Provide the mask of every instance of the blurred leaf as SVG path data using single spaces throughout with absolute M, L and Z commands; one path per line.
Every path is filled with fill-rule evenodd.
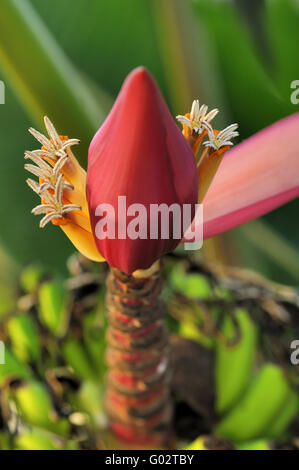
M 63 285 L 57 281 L 50 281 L 42 284 L 38 294 L 39 300 L 39 305 L 38 309 L 40 321 L 56 336 L 60 337 L 64 335 L 68 326 L 69 314 L 67 308 L 67 300 L 65 291 Z
M 213 297 L 213 292 L 211 287 L 207 279 L 202 275 L 198 274 L 186 273 L 183 267 L 179 264 L 172 269 L 171 275 L 171 281 L 173 288 L 180 292 L 186 296 L 195 299 L 209 299 Z
M 16 402 L 21 418 L 26 422 L 30 424 L 35 425 L 64 436 L 68 434 L 70 427 L 69 423 L 66 419 L 55 417 L 55 412 L 48 392 L 44 385 L 36 381 L 32 381 L 28 382 L 25 382 L 20 385 L 14 390 L 11 393 Z
M 271 446 L 269 442 L 263 439 L 259 439 L 259 440 L 250 441 L 248 442 L 242 443 L 237 446 L 238 450 L 271 450 Z
M 12 290 L 8 290 L 7 286 L 3 285 L 0 285 L 0 317 L 5 315 L 11 312 L 15 306 L 14 292 Z
M 290 103 L 290 97 L 291 91 L 290 86 L 291 82 L 299 77 L 299 61 L 295 59 L 298 55 L 299 31 L 298 25 L 299 23 L 299 9 L 297 0 L 273 0 L 266 3 L 267 7 L 265 13 L 265 23 L 271 46 L 272 53 L 274 58 L 274 66 L 273 75 L 279 89 L 282 98 L 285 102 Z M 290 112 L 295 112 L 299 110 L 299 105 L 290 104 Z
M 293 283 L 297 281 L 299 277 L 299 251 L 286 239 L 268 224 L 262 220 L 255 220 L 238 228 L 238 232 L 242 234 L 242 238 L 253 244 L 255 248 L 258 248 L 263 255 L 268 257 L 281 269 L 285 270 L 293 279 Z
M 35 323 L 32 318 L 26 314 L 21 314 L 11 318 L 7 323 L 7 329 L 10 339 L 11 343 L 11 347 L 15 355 L 23 362 L 28 363 L 35 361 L 39 361 L 40 356 L 41 352 L 41 348 L 39 334 Z
M 84 341 L 86 345 L 86 349 L 92 360 L 93 365 L 98 374 L 99 377 L 103 377 L 103 375 L 106 370 L 105 351 L 106 353 L 106 325 L 104 319 L 104 311 L 102 316 L 103 320 L 100 324 L 97 320 L 97 312 L 92 312 L 85 316 L 82 326 L 83 331 L 83 335 Z
M 48 270 L 47 270 L 42 266 L 37 264 L 35 265 L 30 265 L 24 268 L 20 276 L 20 284 L 26 293 L 31 293 L 35 292 L 41 280 L 48 274 Z
M 18 274 L 18 267 L 13 260 L 4 249 L 0 245 L 0 264 L 1 268 L 0 273 L 0 319 L 6 315 L 12 312 L 16 307 L 16 301 L 17 297 L 16 288 L 16 278 Z
M 4 431 L 1 431 L 0 434 L 0 449 L 3 450 L 10 450 L 11 448 L 11 439 L 9 433 Z
M 40 126 L 43 116 L 48 115 L 61 134 L 79 138 L 83 141 L 82 149 L 78 151 L 82 163 L 86 165 L 87 147 L 94 133 L 104 119 L 105 114 L 82 78 L 74 68 L 44 24 L 27 0 L 7 0 L 1 4 L 0 29 L 0 62 L 4 71 L 30 114 Z
M 267 125 L 295 111 L 289 100 L 283 100 L 275 82 L 272 72 L 263 65 L 249 32 L 244 27 L 243 21 L 231 2 L 215 2 L 215 0 L 194 0 L 195 10 L 208 29 L 211 41 L 214 46 L 218 56 L 229 102 L 235 119 L 240 125 L 240 134 L 244 137 L 253 133 Z M 255 112 L 257 103 L 259 103 L 259 113 Z
M 0 365 L 0 385 L 3 385 L 4 382 L 11 379 L 27 379 L 31 376 L 31 372 L 26 365 L 20 362 L 12 353 L 6 346 L 5 348 L 5 363 Z
M 183 2 L 179 0 L 153 0 L 151 4 L 160 48 L 160 52 L 164 67 L 164 71 L 170 100 L 175 113 L 183 114 L 189 111 L 193 100 L 199 98 L 200 102 L 206 102 L 211 108 L 220 107 L 223 115 L 219 117 L 221 124 L 225 123 L 224 95 L 218 72 L 218 64 L 211 51 L 205 28 L 195 20 L 191 6 L 191 1 L 187 0 Z
M 263 20 L 265 9 L 265 0 L 252 0 L 249 2 L 246 0 L 234 0 L 236 6 L 239 10 L 244 20 L 247 24 L 251 32 L 252 37 L 255 42 L 255 45 L 263 59 L 270 64 L 272 59 L 271 52 L 270 53 L 268 38 L 266 34 L 264 21 Z
M 199 327 L 193 322 L 186 320 L 184 320 L 180 322 L 178 331 L 180 335 L 188 339 L 191 339 L 198 342 L 202 345 L 207 348 L 211 348 L 213 346 L 214 342 L 213 338 L 208 337 L 201 332 Z
M 106 427 L 107 423 L 107 416 L 105 415 L 104 406 L 103 385 L 89 380 L 85 380 L 82 384 L 78 392 L 74 393 L 70 395 L 70 401 L 76 408 L 89 414 L 91 419 L 92 423 L 97 429 Z
M 186 447 L 185 446 L 184 450 L 209 450 L 205 445 L 205 443 L 206 437 L 204 436 L 200 437 L 199 437 Z
M 89 356 L 83 345 L 75 339 L 70 338 L 64 342 L 62 349 L 66 361 L 72 368 L 77 375 L 81 378 L 88 380 L 97 380 L 97 372 L 94 370 Z
M 54 441 L 50 434 L 42 430 L 36 429 L 32 429 L 22 433 L 18 436 L 17 436 L 15 440 L 15 444 L 16 450 L 56 450 L 57 448 Z
M 34 427 L 29 430 L 22 431 L 19 435 L 15 438 L 16 450 L 75 450 L 79 448 L 74 442 L 70 441 L 66 441 L 60 437 L 39 428 Z
M 33 4 L 54 35 L 58 43 L 63 45 L 66 52 L 76 66 L 95 82 L 99 84 L 113 96 L 118 92 L 125 77 L 135 66 L 144 65 L 152 72 L 164 90 L 161 63 L 151 12 L 150 2 L 135 0 L 129 0 L 124 4 L 124 0 L 114 0 L 107 2 L 95 0 L 88 0 L 88 8 L 86 8 L 86 0 L 43 0 L 32 0 Z

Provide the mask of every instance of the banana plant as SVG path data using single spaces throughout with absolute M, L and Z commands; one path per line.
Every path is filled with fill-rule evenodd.
M 129 74 L 106 120 L 96 133 L 89 145 L 87 173 L 84 168 L 92 123 L 102 124 L 103 116 L 97 112 L 96 101 L 78 74 L 46 34 L 41 42 L 42 23 L 26 1 L 21 9 L 18 2 L 11 0 L 7 2 L 1 32 L 4 45 L 0 52 L 6 72 L 36 117 L 47 109 L 52 117 L 56 111 L 59 133 L 50 119 L 45 115 L 44 122 L 48 136 L 30 126 L 29 132 L 39 143 L 37 150 L 25 150 L 25 169 L 39 179 L 27 178 L 28 185 L 41 199 L 31 213 L 42 216 L 39 225 L 43 230 L 48 224 L 60 227 L 81 254 L 92 261 L 107 262 L 109 269 L 106 294 L 107 320 L 103 318 L 103 308 L 99 313 L 99 298 L 86 300 L 78 306 L 78 293 L 70 292 L 58 278 L 42 279 L 39 273 L 23 282 L 27 293 L 18 305 L 23 312 L 9 320 L 4 330 L 10 341 L 9 359 L 2 372 L 4 412 L 9 427 L 21 440 L 14 445 L 25 448 L 33 435 L 37 446 L 56 446 L 58 435 L 63 448 L 73 441 L 72 424 L 79 440 L 96 447 L 101 444 L 97 432 L 91 432 L 99 421 L 102 406 L 87 406 L 86 399 L 93 403 L 96 391 L 106 411 L 110 430 L 115 438 L 130 445 L 161 447 L 166 445 L 171 433 L 173 404 L 171 398 L 169 355 L 170 345 L 164 318 L 165 305 L 161 296 L 162 284 L 161 258 L 181 243 L 199 242 L 202 236 L 194 230 L 197 204 L 204 204 L 203 237 L 209 238 L 245 223 L 296 198 L 299 193 L 297 143 L 298 113 L 283 119 L 231 149 L 234 138 L 239 136 L 237 123 L 220 130 L 214 129 L 212 122 L 219 112 L 194 99 L 190 111 L 176 116 L 182 130 L 175 122 L 154 79 L 144 67 L 138 67 Z M 263 438 L 283 437 L 298 410 L 297 396 L 279 366 L 267 363 L 256 364 L 258 330 L 247 309 L 234 309 L 233 322 L 226 320 L 217 335 L 205 344 L 215 353 L 216 414 L 218 418 L 209 431 L 235 442 L 259 442 Z M 149 236 L 147 221 L 123 220 L 127 210 L 119 210 L 119 198 L 124 198 L 130 207 L 141 203 L 145 209 L 154 204 L 192 208 L 187 226 L 180 213 L 177 228 L 184 226 L 182 234 Z M 33 92 L 35 81 L 27 79 L 30 65 L 39 52 L 43 58 L 42 64 L 55 89 L 60 87 L 60 93 L 53 97 L 53 89 L 40 88 L 38 93 Z M 207 299 L 214 293 L 197 276 L 181 283 L 179 274 L 171 280 L 182 286 L 191 299 L 194 292 L 206 291 Z M 32 52 L 28 60 L 18 57 L 20 43 L 8 41 L 12 26 L 21 31 Z M 64 125 L 61 109 L 71 108 L 74 126 Z M 219 305 L 210 312 L 213 322 L 220 322 L 222 313 Z M 92 331 L 98 315 L 102 315 L 100 335 L 94 336 Z M 106 391 L 102 399 L 103 363 L 107 366 Z M 111 206 L 115 217 L 98 220 L 103 214 L 103 203 L 107 213 Z M 231 346 L 231 336 L 237 324 L 240 340 Z M 76 159 L 73 147 L 79 145 L 82 135 L 85 142 Z M 199 303 L 193 310 L 199 322 L 203 320 Z M 85 108 L 81 106 L 75 93 L 80 87 Z M 108 347 L 96 349 L 97 342 L 104 344 L 104 329 Z M 178 331 L 188 334 L 189 329 L 179 324 Z M 268 400 L 268 395 L 274 387 L 278 392 Z M 65 104 L 56 110 L 56 99 Z M 208 448 L 200 436 L 199 445 Z M 219 337 L 227 339 L 225 344 L 219 343 Z M 120 233 L 129 229 L 133 236 Z M 200 341 L 202 336 L 195 334 L 194 339 Z M 249 425 L 241 427 L 245 419 Z

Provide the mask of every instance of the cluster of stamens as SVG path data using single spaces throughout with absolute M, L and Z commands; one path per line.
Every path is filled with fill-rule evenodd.
M 73 185 L 65 179 L 62 170 L 69 158 L 66 149 L 71 146 L 79 143 L 79 139 L 68 139 L 67 137 L 59 136 L 51 121 L 45 116 L 44 121 L 50 139 L 31 127 L 28 131 L 42 144 L 42 149 L 31 151 L 25 151 L 25 160 L 31 160 L 34 164 L 25 164 L 25 169 L 39 178 L 39 182 L 30 178 L 25 181 L 33 191 L 40 196 L 42 203 L 34 208 L 31 212 L 35 215 L 45 214 L 40 223 L 40 227 L 44 228 L 47 223 L 51 221 L 59 223 L 63 223 L 66 214 L 72 211 L 81 211 L 81 206 L 74 204 L 64 204 L 64 190 L 74 190 Z
M 211 122 L 219 112 L 219 109 L 214 109 L 208 112 L 208 105 L 200 105 L 198 100 L 194 100 L 191 108 L 190 117 L 181 115 L 176 116 L 177 120 L 191 129 L 191 131 L 199 135 L 206 131 L 208 138 L 209 139 L 202 144 L 205 146 L 217 150 L 224 146 L 230 146 L 234 144 L 231 141 L 232 138 L 237 136 L 240 134 L 235 130 L 238 128 L 238 124 L 232 124 L 219 132 L 214 130 L 211 124 Z
M 210 124 L 206 122 L 202 124 L 208 133 L 208 141 L 203 143 L 204 146 L 213 148 L 214 150 L 218 150 L 224 146 L 232 146 L 231 138 L 236 137 L 240 134 L 235 130 L 238 128 L 238 124 L 232 124 L 227 127 L 221 131 L 217 135 Z

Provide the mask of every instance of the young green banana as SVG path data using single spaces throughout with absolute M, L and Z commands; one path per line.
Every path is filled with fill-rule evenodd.
M 275 416 L 286 406 L 291 395 L 293 393 L 283 374 L 283 371 L 278 366 L 271 364 L 265 364 L 262 368 L 240 401 L 220 422 L 216 427 L 215 433 L 220 436 L 239 442 L 265 436 Z
M 256 353 L 258 332 L 256 327 L 250 317 L 249 313 L 244 310 L 238 310 L 235 314 L 235 318 L 239 325 L 240 333 L 240 338 L 237 344 L 230 346 L 220 341 L 216 348 L 215 376 L 216 388 L 216 409 L 220 415 L 227 412 L 240 398 L 248 386 L 251 378 L 252 369 Z M 230 318 L 226 317 L 223 328 L 223 334 L 227 342 L 234 337 L 236 328 Z

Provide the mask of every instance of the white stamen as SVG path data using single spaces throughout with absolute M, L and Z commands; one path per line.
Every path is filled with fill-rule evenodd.
M 46 183 L 50 188 L 54 189 L 60 172 L 62 168 L 68 159 L 68 156 L 66 155 L 58 160 L 53 168 L 50 164 L 46 163 L 41 157 L 37 156 L 34 152 L 26 151 L 24 159 L 31 159 L 37 166 L 30 164 L 25 164 L 24 168 L 36 176 L 45 181 L 41 186 Z M 73 185 L 69 182 L 65 182 L 64 189 L 73 189 Z
M 203 122 L 211 122 L 215 117 L 219 111 L 218 109 L 214 109 L 208 112 L 208 105 L 199 105 L 199 100 L 194 100 L 191 107 L 190 118 L 180 115 L 176 116 L 177 120 L 183 124 L 187 125 L 191 130 L 200 134 L 202 133 L 203 129 Z
M 44 120 L 45 126 L 49 136 L 52 140 L 53 143 L 56 148 L 61 146 L 61 140 L 54 126 L 50 120 L 46 115 L 44 118 Z
M 231 141 L 231 139 L 238 136 L 240 134 L 235 130 L 238 128 L 238 124 L 232 124 L 221 131 L 216 136 L 213 129 L 211 125 L 207 122 L 203 122 L 203 127 L 207 130 L 208 134 L 208 141 L 203 143 L 204 146 L 213 148 L 214 150 L 218 150 L 224 146 L 232 146 L 233 144 Z
M 63 174 L 60 174 L 55 187 L 55 191 L 53 196 L 46 188 L 42 193 L 41 198 L 46 202 L 33 208 L 31 212 L 35 215 L 46 214 L 40 222 L 40 227 L 44 228 L 47 223 L 56 218 L 63 218 L 66 213 L 73 211 L 81 211 L 81 206 L 74 204 L 63 204 L 63 200 L 64 178 Z
M 29 131 L 47 150 L 42 149 L 34 152 L 41 156 L 45 156 L 50 158 L 56 161 L 60 157 L 66 156 L 65 150 L 69 147 L 80 143 L 80 140 L 76 139 L 71 139 L 65 140 L 61 139 L 52 123 L 49 118 L 45 115 L 44 120 L 45 124 L 50 140 L 38 131 L 33 128 L 30 128 Z
M 40 228 L 44 228 L 46 225 L 48 223 L 54 219 L 61 219 L 64 217 L 61 214 L 53 212 L 53 213 L 50 212 L 42 218 L 39 225 L 40 225 Z
M 45 125 L 51 141 L 46 137 L 31 127 L 29 131 L 47 150 L 42 149 L 25 152 L 25 159 L 30 160 L 35 164 L 25 164 L 25 169 L 29 171 L 44 181 L 40 184 L 29 177 L 26 181 L 30 188 L 42 198 L 42 203 L 30 211 L 35 215 L 45 214 L 40 223 L 41 228 L 54 219 L 62 219 L 68 213 L 72 211 L 81 211 L 81 206 L 74 204 L 63 204 L 63 198 L 64 190 L 73 190 L 74 188 L 70 182 L 66 181 L 62 172 L 61 172 L 69 157 L 65 150 L 72 145 L 78 144 L 80 141 L 76 139 L 61 140 L 52 122 L 46 117 L 44 117 Z M 43 159 L 48 157 L 51 162 L 54 161 L 53 166 Z
M 37 140 L 38 140 L 41 145 L 46 147 L 49 151 L 54 151 L 55 149 L 54 145 L 51 143 L 49 139 L 48 139 L 42 134 L 38 131 L 31 127 L 30 126 L 29 131 Z

